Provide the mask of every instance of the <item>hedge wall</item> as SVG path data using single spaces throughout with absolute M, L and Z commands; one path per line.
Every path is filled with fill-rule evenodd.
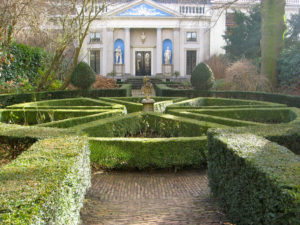
M 213 91 L 201 92 L 197 92 L 193 90 L 186 90 L 176 89 L 168 87 L 164 84 L 155 85 L 156 96 L 173 97 L 213 97 L 230 98 L 245 99 L 261 101 L 265 101 L 283 104 L 286 104 L 287 106 L 296 107 L 300 108 L 300 96 L 296 96 L 279 94 L 275 93 L 257 92 L 230 91 Z
M 205 136 L 201 137 L 186 138 L 182 137 L 178 138 L 151 138 L 153 139 L 145 138 L 90 138 L 89 140 L 91 151 L 91 162 L 95 164 L 98 167 L 109 169 L 131 169 L 162 168 L 166 168 L 199 167 L 206 165 L 206 160 L 207 140 Z
M 167 114 L 151 113 L 139 113 L 133 113 L 123 116 L 103 119 L 80 125 L 81 126 L 74 126 L 73 129 L 77 129 L 85 133 L 90 137 L 118 137 L 133 136 L 139 133 L 154 133 L 159 135 L 163 137 L 190 137 L 201 136 L 205 134 L 209 128 L 213 128 L 220 127 L 222 128 L 227 127 L 218 124 L 207 122 L 198 121 Z
M 36 126 L 43 127 L 47 127 L 66 128 L 72 128 L 72 127 L 80 125 L 94 121 L 102 119 L 116 116 L 120 116 L 124 114 L 124 110 L 109 110 L 111 111 L 107 111 L 91 115 L 80 117 L 71 118 L 62 120 L 45 123 L 39 124 Z
M 44 100 L 59 99 L 69 98 L 82 97 L 86 97 L 97 98 L 103 96 L 101 97 L 127 96 L 131 96 L 131 85 L 129 84 L 124 84 L 118 89 L 104 89 L 84 91 L 82 90 L 55 91 L 45 92 L 39 92 L 20 94 L 1 94 L 0 97 L 0 103 L 2 107 L 4 107 L 15 104 L 27 102 L 32 102 Z
M 286 148 L 263 138 L 252 134 L 246 133 L 241 134 L 225 132 L 221 130 L 208 132 L 208 170 L 209 182 L 212 192 L 218 199 L 223 208 L 233 223 L 245 225 L 249 224 L 270 224 L 274 225 L 281 224 L 294 225 L 299 224 L 300 218 L 300 158 Z
M 46 139 L 37 142 L 28 150 L 20 155 L 17 159 L 1 168 L 0 173 L 0 207 L 1 211 L 0 216 L 0 224 L 78 224 L 80 220 L 80 209 L 82 206 L 85 193 L 90 184 L 90 168 L 89 149 L 87 139 L 82 137 L 73 137 L 67 136 L 62 138 Z

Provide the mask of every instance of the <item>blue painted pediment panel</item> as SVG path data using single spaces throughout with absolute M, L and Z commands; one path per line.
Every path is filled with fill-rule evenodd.
M 173 16 L 161 10 L 147 4 L 143 3 L 138 5 L 124 11 L 118 14 L 117 16 L 134 16 L 141 17 L 139 16 L 146 17 L 169 17 Z

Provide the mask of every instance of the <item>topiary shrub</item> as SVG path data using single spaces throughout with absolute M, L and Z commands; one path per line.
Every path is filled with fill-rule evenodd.
M 214 86 L 214 82 L 215 80 L 214 75 L 212 71 L 208 65 L 204 63 L 199 63 L 195 68 L 192 73 L 191 79 L 191 83 L 193 87 L 197 90 L 201 90 L 204 91 L 209 90 Z
M 85 89 L 83 90 L 89 89 L 96 80 L 96 75 L 94 71 L 92 70 L 88 64 L 84 62 L 80 62 L 75 68 L 72 73 L 71 79 L 71 83 L 75 86 L 81 89 Z

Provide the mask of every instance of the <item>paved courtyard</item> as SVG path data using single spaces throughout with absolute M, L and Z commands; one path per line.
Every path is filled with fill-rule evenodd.
M 192 224 L 190 225 L 205 224 L 209 225 L 226 224 L 225 216 L 219 211 L 215 201 L 211 199 L 206 172 L 203 170 L 191 170 L 174 173 L 161 171 L 157 172 L 94 172 L 92 180 L 92 186 L 86 197 L 85 204 L 81 212 L 82 224 L 87 225 L 105 224 L 106 225 L 131 224 L 143 224 L 147 225 L 156 224 Z

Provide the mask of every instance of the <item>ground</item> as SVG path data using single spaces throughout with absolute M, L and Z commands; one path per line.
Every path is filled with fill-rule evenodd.
M 103 224 L 107 225 L 130 224 L 148 225 L 155 224 L 180 224 L 207 225 L 228 224 L 223 213 L 218 209 L 217 204 L 210 194 L 206 172 L 205 170 L 186 170 L 175 173 L 166 171 L 144 172 L 101 172 L 103 171 L 94 172 L 92 180 L 92 186 L 87 195 L 85 201 L 84 206 L 81 212 L 82 225 L 98 225 Z

